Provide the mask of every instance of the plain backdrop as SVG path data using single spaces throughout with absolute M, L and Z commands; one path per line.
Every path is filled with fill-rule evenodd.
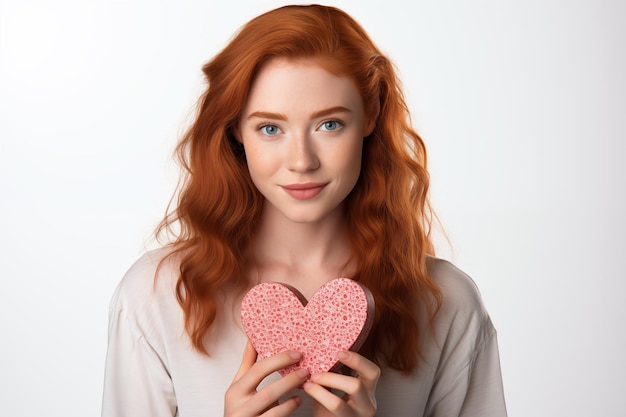
M 626 171 L 624 167 L 626 106 L 626 2 L 605 0 L 455 1 L 338 1 L 331 2 L 353 15 L 398 67 L 417 129 L 427 143 L 432 184 L 431 198 L 451 243 L 438 236 L 439 256 L 452 260 L 476 280 L 499 333 L 503 378 L 510 416 L 622 416 L 626 407 L 626 317 L 624 256 Z M 249 18 L 283 3 L 276 1 L 0 0 L 0 407 L 4 416 L 86 416 L 99 414 L 107 333 L 108 305 L 113 290 L 131 263 L 151 246 L 151 232 L 163 214 L 176 184 L 178 169 L 171 159 L 172 149 L 193 114 L 194 104 L 203 87 L 200 68 Z

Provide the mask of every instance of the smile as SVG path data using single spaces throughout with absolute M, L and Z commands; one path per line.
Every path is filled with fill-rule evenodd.
M 281 186 L 286 192 L 288 194 L 292 197 L 299 200 L 305 200 L 313 198 L 317 196 L 324 189 L 327 184 L 325 183 L 302 183 L 300 184 L 293 184 Z

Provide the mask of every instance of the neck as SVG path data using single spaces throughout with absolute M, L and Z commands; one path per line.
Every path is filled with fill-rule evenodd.
M 343 210 L 339 209 L 317 222 L 305 223 L 294 222 L 273 211 L 265 210 L 254 242 L 253 251 L 256 271 L 253 271 L 253 281 L 277 281 L 286 283 L 299 289 L 308 299 L 316 289 L 327 281 L 342 276 L 350 276 L 352 268 L 350 247 L 346 234 Z

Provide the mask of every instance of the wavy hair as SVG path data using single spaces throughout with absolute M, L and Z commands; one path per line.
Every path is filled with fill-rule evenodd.
M 256 75 L 263 64 L 273 57 L 315 57 L 332 71 L 349 77 L 356 83 L 367 113 L 379 110 L 374 130 L 364 141 L 361 176 L 346 201 L 347 224 L 357 271 L 353 278 L 367 286 L 373 294 L 376 304 L 374 325 L 362 352 L 371 359 L 407 373 L 415 369 L 419 363 L 421 327 L 431 323 L 442 301 L 439 289 L 429 276 L 426 265 L 427 256 L 434 253 L 429 231 L 433 218 L 427 196 L 429 183 L 424 142 L 411 126 L 409 113 L 392 64 L 376 47 L 362 27 L 343 11 L 332 7 L 312 5 L 281 7 L 256 17 L 244 26 L 221 52 L 203 67 L 208 86 L 200 100 L 195 120 L 178 145 L 176 151 L 183 170 L 177 203 L 157 228 L 157 237 L 178 227 L 168 246 L 181 257 L 177 296 L 185 316 L 185 328 L 196 350 L 209 354 L 203 342 L 216 318 L 219 291 L 226 287 L 244 290 L 248 284 L 245 259 L 261 215 L 263 197 L 251 181 L 241 145 L 235 138 L 234 131 Z M 428 321 L 420 320 L 419 306 L 427 306 Z

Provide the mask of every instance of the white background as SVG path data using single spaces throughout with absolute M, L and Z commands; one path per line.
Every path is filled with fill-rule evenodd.
M 510 416 L 619 416 L 626 407 L 626 318 L 624 257 L 626 171 L 623 167 L 626 111 L 626 1 L 412 1 L 358 2 L 334 1 L 361 22 L 384 52 L 398 65 L 417 128 L 429 146 L 433 202 L 453 246 L 438 238 L 440 255 L 450 259 L 475 278 L 498 330 L 506 395 Z M 170 152 L 187 123 L 203 84 L 199 67 L 222 47 L 238 27 L 253 16 L 283 3 L 272 1 L 66 1 L 0 0 L 0 382 L 0 414 L 14 416 L 86 416 L 99 414 L 106 343 L 108 304 L 112 291 L 130 264 L 151 244 L 151 232 L 165 210 L 178 176 Z

